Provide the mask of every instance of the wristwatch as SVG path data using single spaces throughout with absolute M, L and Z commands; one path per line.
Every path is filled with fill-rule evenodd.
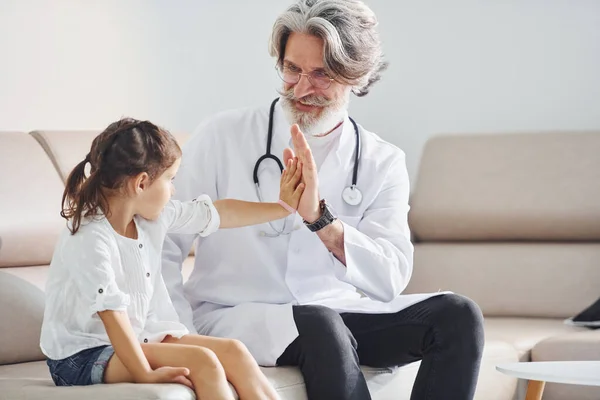
M 319 205 L 320 203 L 320 207 L 321 215 L 317 220 L 312 223 L 309 223 L 305 220 L 303 220 L 304 223 L 309 230 L 313 232 L 316 232 L 327 226 L 334 222 L 338 218 L 334 214 L 333 210 L 329 204 L 327 203 L 325 199 L 321 199 Z

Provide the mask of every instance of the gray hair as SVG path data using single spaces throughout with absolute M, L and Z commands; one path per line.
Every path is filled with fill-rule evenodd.
M 376 29 L 378 23 L 374 13 L 362 1 L 354 0 L 300 0 L 278 17 L 273 27 L 269 45 L 270 55 L 276 58 L 279 66 L 283 63 L 285 48 L 289 35 L 293 32 L 308 34 L 321 38 L 324 43 L 324 66 L 326 71 L 338 81 L 353 86 L 352 92 L 358 96 L 365 96 L 369 91 L 371 86 L 381 78 L 381 72 L 387 68 L 388 64 L 383 58 L 380 39 Z

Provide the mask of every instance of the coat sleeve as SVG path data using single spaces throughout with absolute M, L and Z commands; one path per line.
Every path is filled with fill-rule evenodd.
M 356 228 L 344 223 L 344 246 L 346 261 L 346 267 L 332 255 L 336 276 L 341 280 L 354 286 L 371 298 L 389 303 L 405 289 L 412 275 L 413 261 L 413 247 L 408 222 L 409 181 L 403 152 L 392 161 L 380 190 L 375 199 L 366 210 Z

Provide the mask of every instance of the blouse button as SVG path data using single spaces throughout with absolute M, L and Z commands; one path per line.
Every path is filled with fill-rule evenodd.
M 150 277 L 150 273 L 148 271 L 146 274 L 146 277 Z
M 148 343 L 148 339 L 146 337 L 144 340 L 144 343 Z
M 103 293 L 103 289 L 101 287 L 98 291 L 98 293 L 102 294 Z
M 140 249 L 143 248 L 143 244 L 140 243 L 139 246 Z

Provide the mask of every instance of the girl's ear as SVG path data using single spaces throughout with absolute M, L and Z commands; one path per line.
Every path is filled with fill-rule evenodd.
M 133 186 L 133 193 L 137 194 L 141 194 L 144 190 L 147 190 L 150 185 L 150 180 L 149 175 L 145 172 L 143 172 L 139 174 L 133 179 L 132 178 Z

